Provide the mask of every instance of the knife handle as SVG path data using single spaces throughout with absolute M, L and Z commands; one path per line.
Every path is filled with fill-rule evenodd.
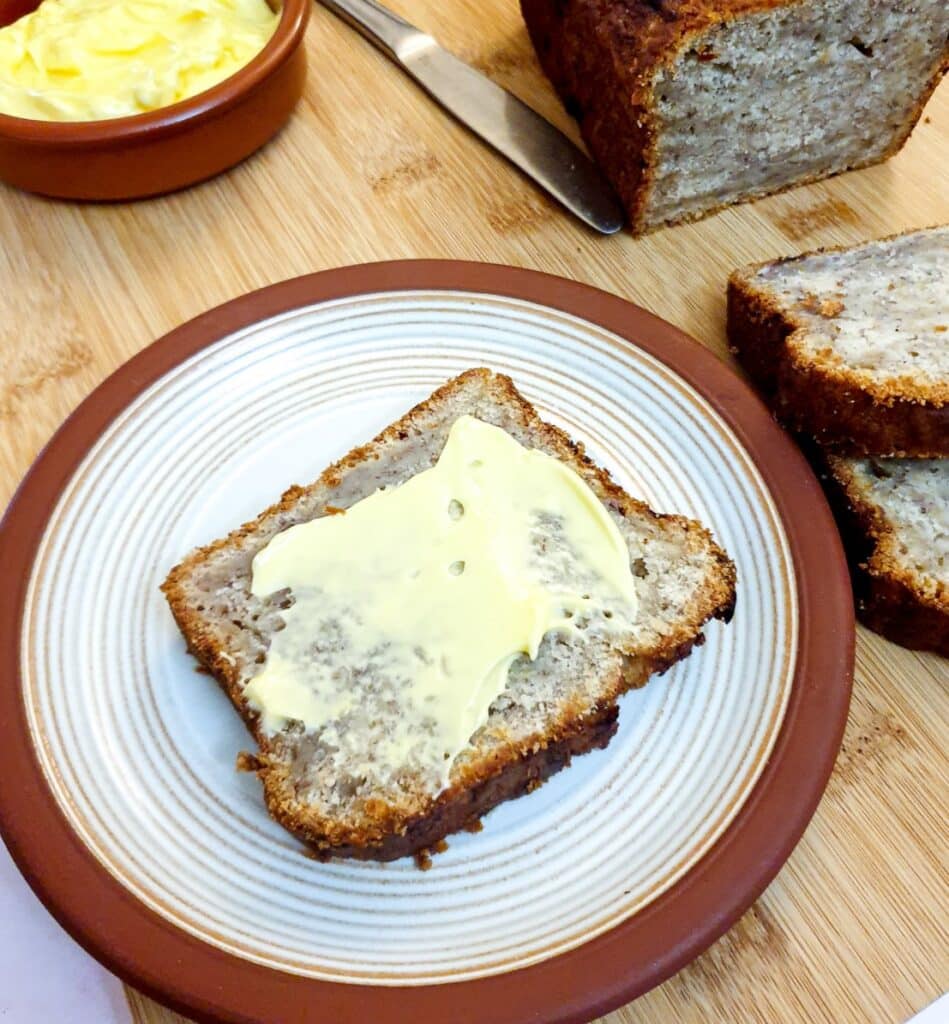
M 334 12 L 366 38 L 393 59 L 400 61 L 400 51 L 404 45 L 421 34 L 414 26 L 373 0 L 322 0 L 323 5 Z

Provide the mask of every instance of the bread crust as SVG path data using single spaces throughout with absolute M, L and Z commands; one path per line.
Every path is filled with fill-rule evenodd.
M 677 55 L 713 25 L 787 6 L 790 0 L 732 0 L 725 4 L 712 0 L 521 0 L 521 11 L 540 63 L 568 111 L 578 120 L 584 140 L 624 204 L 633 235 L 644 234 L 664 226 L 701 219 L 727 207 L 883 161 L 900 151 L 915 126 L 925 105 L 949 66 L 949 49 L 944 54 L 907 119 L 881 157 L 858 160 L 833 173 L 817 172 L 799 177 L 778 188 L 764 188 L 745 196 L 647 226 L 646 217 L 654 176 L 657 136 L 654 81 L 657 70 L 671 66 Z
M 632 234 L 643 234 L 646 202 L 651 183 L 655 136 L 651 107 L 652 93 L 650 63 L 662 60 L 671 44 L 669 29 L 657 11 L 646 4 L 619 5 L 606 3 L 573 3 L 568 0 L 521 0 L 522 15 L 541 64 L 569 113 L 577 119 L 587 147 L 609 179 L 625 207 Z M 628 34 L 639 40 L 639 45 L 624 64 L 621 39 Z
M 494 775 L 485 777 L 461 792 L 443 794 L 430 812 L 407 821 L 404 833 L 391 832 L 376 846 L 345 844 L 327 850 L 321 848 L 321 839 L 293 819 L 283 820 L 280 806 L 271 809 L 277 819 L 301 840 L 317 850 L 317 857 L 345 857 L 354 859 L 388 861 L 431 849 L 448 835 L 476 827 L 483 815 L 500 803 L 532 791 L 555 773 L 568 766 L 573 756 L 606 747 L 618 727 L 618 705 L 612 704 L 601 708 L 561 739 L 505 767 Z
M 755 285 L 751 276 L 766 263 L 734 271 L 729 279 L 727 293 L 727 335 L 730 348 L 769 403 L 777 418 L 792 430 L 806 433 L 840 454 L 930 458 L 949 457 L 949 404 L 930 400 L 931 389 L 902 388 L 900 393 L 872 387 L 848 374 L 846 369 L 818 363 L 795 351 L 793 334 L 809 328 L 764 289 Z M 843 247 L 806 253 L 796 259 L 827 252 L 846 251 Z
M 614 712 L 619 694 L 644 683 L 651 673 L 663 671 L 702 641 L 701 628 L 712 617 L 729 620 L 735 603 L 735 568 L 701 525 L 680 516 L 660 516 L 622 490 L 561 430 L 540 420 L 532 406 L 520 395 L 509 378 L 476 368 L 448 382 L 368 443 L 355 449 L 328 469 L 309 488 L 291 487 L 276 504 L 229 535 L 194 552 L 171 571 L 162 588 L 177 623 L 195 657 L 214 676 L 257 741 L 260 752 L 252 758 L 271 815 L 321 855 L 389 859 L 429 847 L 499 803 L 542 781 L 577 755 L 607 741 L 606 721 Z M 350 469 L 379 458 L 387 443 L 422 431 L 431 415 L 463 388 L 479 384 L 514 415 L 541 432 L 546 445 L 582 476 L 605 504 L 623 515 L 646 517 L 668 529 L 681 530 L 688 544 L 709 554 L 714 566 L 703 590 L 683 612 L 678 628 L 646 651 L 628 652 L 619 671 L 603 680 L 596 708 L 569 708 L 541 734 L 453 768 L 450 786 L 421 810 L 379 802 L 370 819 L 355 827 L 307 810 L 296 798 L 289 770 L 280 757 L 280 737 L 264 734 L 258 715 L 244 700 L 239 669 L 187 596 L 187 578 L 218 550 L 244 547 L 259 530 L 289 512 L 310 491 L 336 488 Z M 332 503 L 325 504 L 321 515 L 329 512 Z
M 864 625 L 895 643 L 911 649 L 932 651 L 949 658 L 949 603 L 936 601 L 923 591 L 913 571 L 899 562 L 892 552 L 899 546 L 894 541 L 893 527 L 865 497 L 847 467 L 846 460 L 825 455 L 812 446 L 806 450 L 820 477 L 841 533 L 851 570 L 857 616 Z

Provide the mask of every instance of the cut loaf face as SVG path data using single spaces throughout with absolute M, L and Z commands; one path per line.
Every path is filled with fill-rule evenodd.
M 944 226 L 909 233 L 847 249 L 818 252 L 737 270 L 729 279 L 728 334 L 733 350 L 785 423 L 844 453 L 925 457 L 949 457 L 949 227 Z
M 707 214 L 723 206 L 883 160 L 900 149 L 947 64 L 949 6 L 942 0 L 897 4 L 880 0 L 549 0 L 521 0 L 524 17 L 543 66 L 570 110 L 578 116 L 586 141 L 626 205 L 635 233 Z
M 543 422 L 506 377 L 474 369 L 449 382 L 370 443 L 351 452 L 308 487 L 292 487 L 278 503 L 228 537 L 195 552 L 173 570 L 162 587 L 190 649 L 219 681 L 256 737 L 260 750 L 248 764 L 257 771 L 271 815 L 321 854 L 387 859 L 426 849 L 451 832 L 472 825 L 496 803 L 526 791 L 569 762 L 571 756 L 607 743 L 616 726 L 616 697 L 682 657 L 702 639 L 701 628 L 710 617 L 729 618 L 734 601 L 735 573 L 731 562 L 700 525 L 680 517 L 657 515 L 622 491 L 559 430 Z M 382 487 L 394 487 L 436 463 L 453 423 L 466 413 L 503 429 L 523 446 L 539 449 L 571 465 L 601 500 L 629 546 L 631 567 L 638 581 L 639 611 L 634 629 L 626 635 L 605 634 L 592 627 L 578 638 L 547 634 L 536 659 L 518 658 L 486 721 L 452 765 L 448 788 L 435 794 L 409 770 L 383 787 L 358 769 L 367 751 L 355 758 L 294 721 L 270 736 L 244 698 L 244 688 L 266 661 L 270 639 L 283 625 L 281 614 L 294 600 L 286 591 L 261 599 L 251 594 L 252 558 L 281 530 L 348 507 Z M 372 737 L 394 724 L 384 716 L 358 725 L 371 752 Z

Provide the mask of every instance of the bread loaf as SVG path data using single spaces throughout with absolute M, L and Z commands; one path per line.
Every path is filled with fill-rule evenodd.
M 635 234 L 702 216 L 724 206 L 884 160 L 901 148 L 948 63 L 949 7 L 944 0 L 919 0 L 913 4 L 866 0 L 521 0 L 522 12 L 541 63 L 569 111 L 577 117 L 587 145 L 624 202 Z

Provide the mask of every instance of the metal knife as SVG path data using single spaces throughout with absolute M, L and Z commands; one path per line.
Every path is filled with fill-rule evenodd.
M 434 39 L 373 0 L 319 0 L 328 8 L 356 29 L 399 65 L 448 111 L 538 183 L 579 218 L 598 231 L 608 234 L 617 232 L 624 223 L 624 213 L 608 182 L 593 162 L 561 132 L 517 98 L 439 46 Z

